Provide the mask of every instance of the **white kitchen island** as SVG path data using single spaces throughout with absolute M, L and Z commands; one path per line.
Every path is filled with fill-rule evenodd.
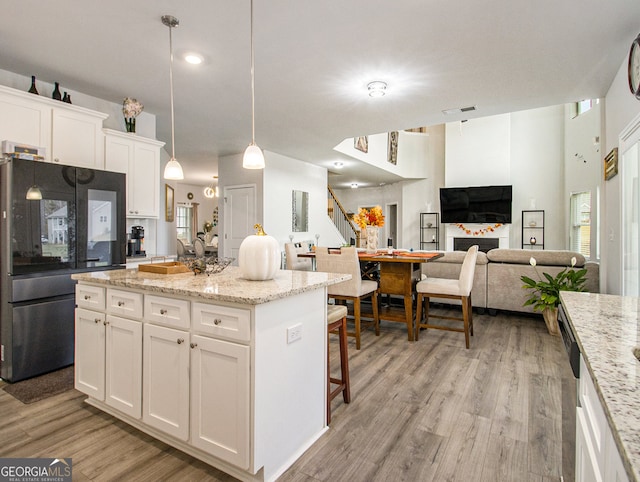
M 274 480 L 326 431 L 326 286 L 348 279 L 349 275 L 280 270 L 272 281 L 249 281 L 241 279 L 238 268 L 229 267 L 223 273 L 210 276 L 189 273 L 165 275 L 142 272 L 133 269 L 77 274 L 76 305 L 75 387 L 88 395 L 88 403 L 173 446 L 242 480 Z

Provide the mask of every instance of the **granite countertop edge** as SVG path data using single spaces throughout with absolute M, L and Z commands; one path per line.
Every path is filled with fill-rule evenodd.
M 633 354 L 633 349 L 640 336 L 640 298 L 592 293 L 572 292 L 561 292 L 561 299 L 570 324 L 601 403 L 624 465 L 631 480 L 640 480 L 640 389 L 640 364 Z
M 318 289 L 348 280 L 352 277 L 347 274 L 279 270 L 272 280 L 256 281 L 242 279 L 239 268 L 230 267 L 221 273 L 208 276 L 204 274 L 195 275 L 191 273 L 170 274 L 166 275 L 139 271 L 135 269 L 126 269 L 72 274 L 74 280 L 114 287 L 142 290 L 154 293 L 199 298 L 210 301 L 220 301 L 252 305 L 257 305 Z

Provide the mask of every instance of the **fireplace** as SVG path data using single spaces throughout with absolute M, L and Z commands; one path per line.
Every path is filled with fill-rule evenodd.
M 485 252 L 485 253 L 492 249 L 499 247 L 499 238 L 488 238 L 484 237 L 480 238 L 474 237 L 475 238 L 465 237 L 453 237 L 453 249 L 456 251 L 467 251 L 470 247 L 474 245 L 478 245 L 480 251 Z

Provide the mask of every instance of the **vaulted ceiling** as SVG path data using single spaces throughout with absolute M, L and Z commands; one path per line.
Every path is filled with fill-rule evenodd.
M 604 96 L 640 28 L 640 2 L 636 0 L 540 0 L 532 3 L 507 0 L 470 1 L 414 0 L 375 1 L 363 0 L 309 2 L 297 0 L 255 0 L 256 141 L 264 149 L 328 167 L 341 157 L 332 148 L 345 138 L 540 107 Z M 250 0 L 191 0 L 180 2 L 161 0 L 56 1 L 22 0 L 3 3 L 3 21 L 0 30 L 0 69 L 37 77 L 46 82 L 58 81 L 67 88 L 118 103 L 126 96 L 136 97 L 157 119 L 157 137 L 170 147 L 169 82 L 169 32 L 159 18 L 167 13 L 178 18 L 181 25 L 173 31 L 176 128 L 176 154 L 186 173 L 185 183 L 209 184 L 221 156 L 242 152 L 251 139 L 250 64 Z M 367 96 L 366 84 L 374 79 L 388 82 L 387 96 L 375 99 Z M 181 60 L 182 53 L 197 50 L 205 59 L 197 68 Z M 475 113 L 444 116 L 443 109 L 477 105 Z M 371 168 L 361 174 L 374 180 L 395 180 Z

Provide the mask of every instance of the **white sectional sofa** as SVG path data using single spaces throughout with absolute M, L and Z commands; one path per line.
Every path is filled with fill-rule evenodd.
M 497 248 L 484 253 L 478 253 L 474 282 L 471 294 L 473 306 L 477 308 L 487 308 L 492 312 L 499 310 L 521 312 L 534 312 L 531 306 L 523 306 L 530 292 L 522 288 L 521 276 L 525 275 L 537 280 L 536 269 L 540 275 L 545 272 L 553 276 L 566 267 L 571 267 L 571 257 L 576 257 L 576 269 L 585 267 L 587 271 L 585 288 L 591 292 L 599 292 L 599 263 L 586 261 L 583 255 L 572 251 L 556 250 L 539 250 L 505 249 Z M 427 276 L 453 279 L 458 278 L 465 252 L 445 252 L 442 258 L 423 264 L 422 273 Z M 536 260 L 536 268 L 529 264 L 532 255 Z M 451 301 L 434 299 L 445 303 Z

